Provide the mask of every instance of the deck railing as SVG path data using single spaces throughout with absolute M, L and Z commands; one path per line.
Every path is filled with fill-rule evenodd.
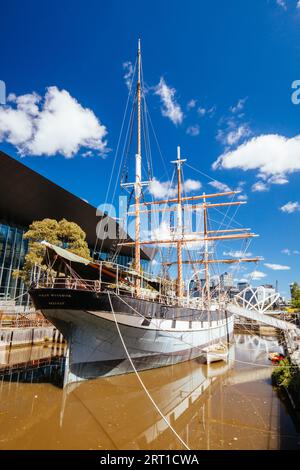
M 70 278 L 64 278 L 52 278 L 44 279 L 46 278 L 41 278 L 35 282 L 31 285 L 38 288 L 59 289 L 82 290 L 97 291 L 101 291 L 101 282 L 98 280 L 93 280 Z
M 99 279 L 95 280 L 78 278 L 70 276 L 64 277 L 58 277 L 54 278 L 46 273 L 37 270 L 32 286 L 39 288 L 58 289 L 67 289 L 81 291 L 103 292 L 108 290 L 114 292 L 118 295 L 124 293 L 133 297 L 135 296 L 134 280 L 137 274 L 135 271 L 113 263 L 102 261 L 99 267 Z M 155 278 L 145 272 L 140 275 L 142 288 L 140 290 L 139 298 L 149 301 L 153 301 L 158 302 L 167 306 L 176 306 L 199 309 L 204 307 L 202 298 L 185 296 L 179 299 L 175 296 L 175 292 L 172 292 L 172 285 L 166 287 L 170 292 L 166 294 L 163 290 L 166 286 L 162 279 L 158 277 Z M 104 282 L 101 278 L 102 266 L 107 267 L 109 265 L 114 268 L 115 278 L 112 282 Z M 159 290 L 149 287 L 151 282 L 155 282 L 159 286 Z M 126 275 L 126 280 L 119 278 L 124 272 Z
M 114 292 L 118 295 L 121 293 L 125 293 L 133 297 L 135 296 L 135 290 L 134 286 L 125 284 L 118 281 L 114 283 L 102 282 L 99 280 L 79 279 L 73 278 L 52 278 L 42 278 L 36 281 L 33 285 L 37 288 L 43 288 L 59 290 L 62 289 L 67 289 L 81 291 L 104 292 L 108 290 Z M 149 301 L 158 302 L 167 306 L 177 306 L 189 308 L 199 308 L 203 307 L 201 298 L 194 298 L 184 297 L 179 299 L 173 295 L 165 295 L 157 291 L 146 288 L 141 288 L 139 298 Z

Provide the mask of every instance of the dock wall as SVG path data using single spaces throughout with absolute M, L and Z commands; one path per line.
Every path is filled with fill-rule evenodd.
M 0 348 L 7 348 L 17 346 L 29 345 L 43 343 L 47 341 L 52 342 L 61 343 L 63 342 L 63 338 L 60 332 L 53 326 L 32 326 L 28 327 L 0 327 Z

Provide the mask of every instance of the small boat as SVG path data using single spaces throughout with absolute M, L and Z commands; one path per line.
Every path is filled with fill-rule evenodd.
M 218 362 L 223 361 L 227 362 L 228 358 L 229 351 L 227 346 L 221 342 L 220 343 L 214 344 L 204 348 L 204 352 L 206 353 L 206 363 L 209 364 L 214 362 Z

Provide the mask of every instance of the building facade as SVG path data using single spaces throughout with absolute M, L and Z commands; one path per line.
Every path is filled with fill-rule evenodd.
M 95 255 L 95 259 L 107 260 L 112 256 L 113 248 L 115 241 L 108 238 L 99 243 L 100 247 L 95 246 L 97 224 L 107 215 L 103 214 L 96 215 L 96 208 L 25 166 L 15 159 L 0 151 L 0 173 L 1 177 L 0 194 L 0 300 L 16 299 L 16 303 L 28 303 L 27 288 L 22 279 L 14 277 L 14 271 L 22 269 L 28 248 L 28 241 L 24 239 L 24 234 L 28 229 L 29 225 L 35 220 L 41 220 L 45 218 L 60 220 L 64 218 L 78 224 L 86 234 L 86 239 L 91 251 L 91 255 Z M 123 246 L 114 262 L 126 266 L 131 265 L 134 255 L 134 247 Z M 141 255 L 141 264 L 144 271 L 148 271 L 152 255 L 150 251 L 142 250 Z M 132 241 L 128 235 L 118 226 L 116 221 L 109 220 L 117 225 L 116 230 L 122 240 Z
M 24 263 L 25 256 L 27 251 L 28 243 L 23 237 L 24 233 L 24 229 L 11 226 L 0 222 L 0 299 L 10 299 L 21 298 L 26 290 L 26 288 L 22 279 L 14 277 L 13 272 L 22 268 Z
M 220 285 L 222 289 L 229 289 L 234 286 L 234 284 L 233 277 L 231 273 L 226 272 L 220 275 Z

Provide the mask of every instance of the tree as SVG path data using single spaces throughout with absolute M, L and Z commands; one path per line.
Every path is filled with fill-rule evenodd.
M 46 247 L 40 243 L 44 240 L 52 244 L 60 246 L 67 249 L 72 252 L 87 259 L 91 259 L 88 246 L 86 240 L 86 235 L 79 225 L 73 222 L 63 219 L 59 221 L 47 218 L 40 221 L 35 221 L 29 226 L 29 230 L 24 234 L 24 238 L 29 240 L 29 244 L 28 251 L 25 257 L 24 265 L 22 270 L 13 271 L 15 277 L 21 276 L 27 283 L 30 279 L 32 270 L 35 265 L 39 266 L 42 270 L 46 270 L 48 268 L 44 262 Z
M 291 286 L 291 303 L 293 308 L 300 308 L 300 287 L 298 283 L 296 282 L 294 282 Z

